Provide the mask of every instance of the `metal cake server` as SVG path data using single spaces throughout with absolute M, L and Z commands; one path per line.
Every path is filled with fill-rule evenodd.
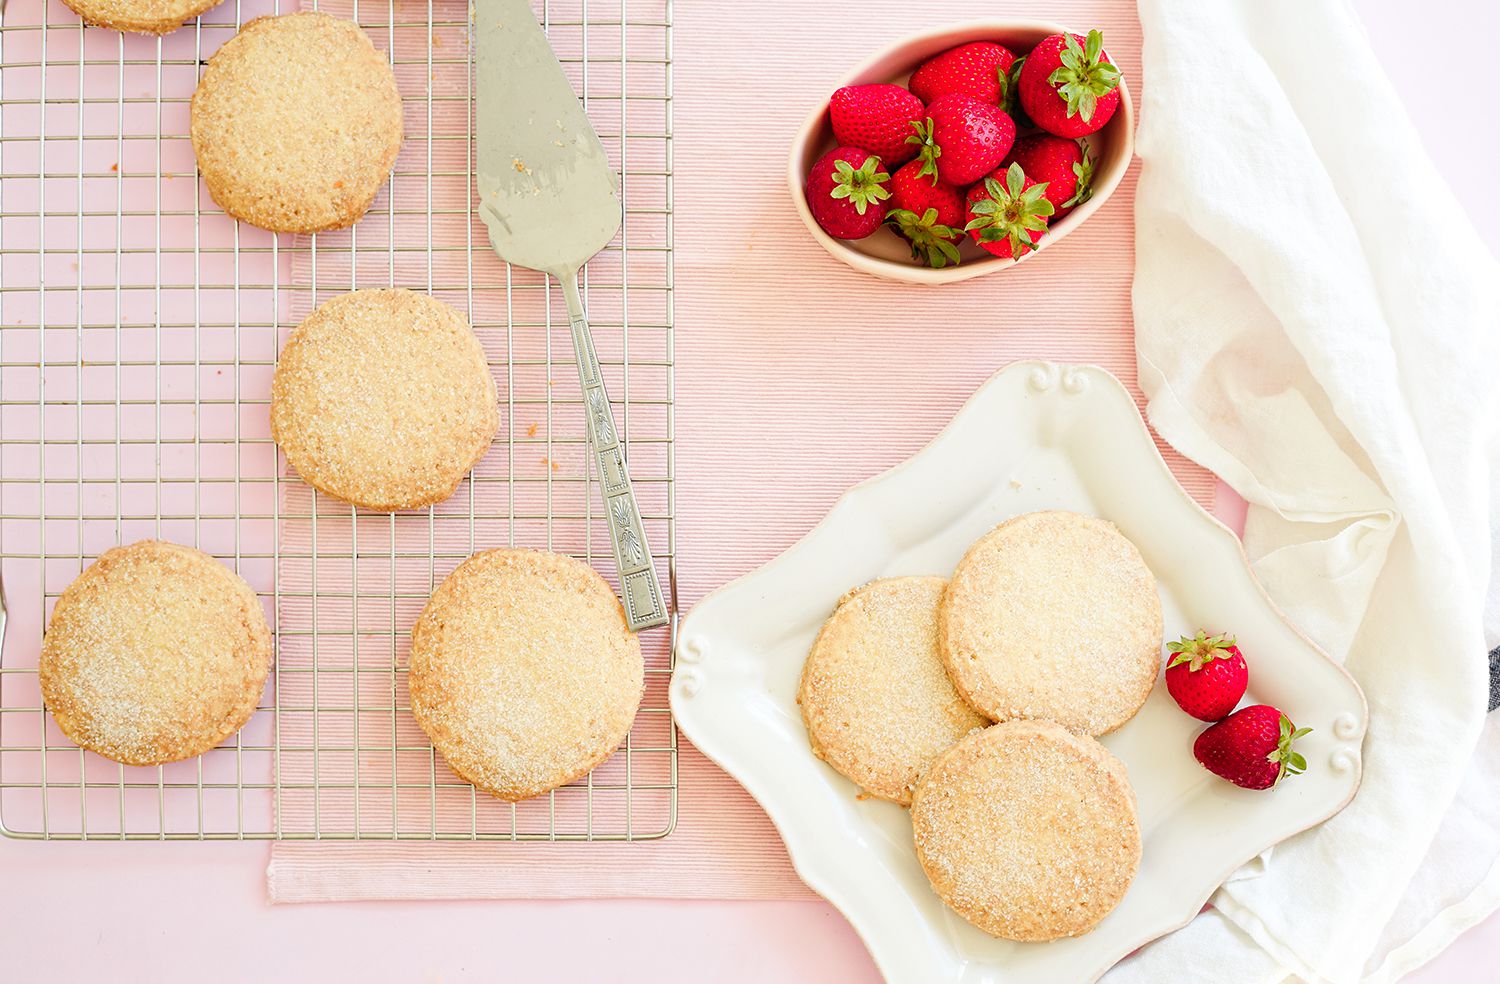
M 558 279 L 566 300 L 587 421 L 628 620 L 632 630 L 664 625 L 668 617 L 590 333 L 578 283 L 579 269 L 612 239 L 623 221 L 614 173 L 601 144 L 526 0 L 474 0 L 477 161 L 476 178 L 480 212 L 496 254 L 511 264 L 538 270 Z

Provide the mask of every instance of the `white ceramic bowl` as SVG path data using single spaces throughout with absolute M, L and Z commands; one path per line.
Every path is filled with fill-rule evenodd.
M 1128 84 L 1121 80 L 1119 108 L 1103 128 L 1085 139 L 1096 159 L 1093 197 L 1050 226 L 1037 247 L 1020 260 L 998 257 L 981 250 L 966 237 L 961 249 L 962 263 L 936 270 L 913 261 L 907 243 L 891 230 L 883 229 L 862 240 L 838 240 L 825 233 L 813 218 L 805 198 L 805 181 L 813 162 L 835 146 L 825 97 L 811 112 L 791 143 L 787 181 L 799 215 L 813 237 L 830 253 L 855 269 L 885 278 L 923 284 L 941 284 L 964 280 L 1009 267 L 1048 247 L 1083 222 L 1110 197 L 1122 179 L 1133 154 L 1134 113 Z M 874 53 L 840 79 L 834 89 L 847 85 L 890 82 L 904 85 L 912 71 L 928 58 L 955 46 L 974 41 L 996 41 L 1023 55 L 1045 37 L 1065 31 L 1063 26 L 1041 21 L 992 19 L 939 27 L 908 36 Z

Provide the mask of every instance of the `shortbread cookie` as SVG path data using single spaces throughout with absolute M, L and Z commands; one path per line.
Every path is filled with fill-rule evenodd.
M 190 129 L 193 149 L 210 196 L 226 213 L 253 226 L 276 232 L 309 233 L 350 226 L 364 214 L 391 172 L 401 144 L 403 125 L 401 99 L 390 63 L 356 24 L 315 11 L 257 18 L 247 23 L 209 59 L 192 100 Z
M 1051 511 L 1026 514 L 1002 523 L 971 546 L 950 580 L 939 618 L 940 644 L 946 667 L 959 693 L 975 708 L 993 720 L 1048 718 L 1082 734 L 1098 735 L 1113 731 L 1134 716 L 1148 697 L 1161 667 L 1162 615 L 1156 585 L 1137 548 L 1108 521 L 1069 512 Z
M 1134 796 L 1124 765 L 1099 743 L 1047 721 L 1015 721 L 998 724 L 963 739 L 935 762 L 915 790 L 911 813 L 917 857 L 939 897 L 965 919 L 991 935 L 1015 941 L 1042 941 L 1085 933 L 1098 924 L 1123 898 L 1139 866 L 1141 843 Z
M 272 436 L 302 478 L 317 489 L 346 502 L 382 512 L 415 508 L 447 499 L 485 453 L 500 424 L 496 388 L 479 341 L 461 313 L 427 295 L 401 289 L 375 289 L 337 296 L 317 308 L 294 332 L 280 354 L 272 382 L 270 418 Z
M 607 758 L 629 733 L 643 693 L 644 665 L 639 641 L 627 628 L 623 608 L 606 582 L 588 566 L 569 557 L 536 550 L 499 549 L 477 553 L 460 565 L 437 589 L 414 625 L 408 675 L 413 715 L 454 772 L 477 787 L 509 802 L 533 797 L 581 777 Z
M 222 0 L 63 0 L 86 24 L 122 31 L 158 35 L 170 33 L 187 21 L 216 6 Z
M 171 543 L 147 540 L 106 551 L 64 590 L 53 611 L 40 651 L 39 680 L 44 702 L 67 738 L 112 760 L 131 765 L 154 765 L 183 760 L 210 750 L 240 729 L 253 715 L 273 661 L 271 636 L 257 594 L 236 574 L 204 552 Z
M 938 577 L 901 577 L 876 580 L 845 595 L 821 630 L 804 665 L 798 697 L 814 754 L 873 796 L 909 805 L 913 785 L 937 756 L 968 733 L 989 723 L 959 698 L 945 672 L 937 648 L 937 612 L 946 581 Z

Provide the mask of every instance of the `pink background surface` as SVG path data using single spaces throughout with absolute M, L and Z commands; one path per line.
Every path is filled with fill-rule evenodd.
M 218 981 L 259 980 L 271 969 L 290 979 L 398 979 L 424 982 L 492 978 L 497 970 L 523 980 L 562 976 L 587 980 L 697 981 L 702 980 L 877 981 L 877 975 L 861 944 L 839 914 L 818 903 L 519 902 L 387 903 L 271 907 L 265 904 L 265 844 L 40 844 L 0 841 L 0 980 L 46 971 L 53 979 L 196 980 L 207 970 Z M 1473 178 L 1474 162 L 1492 160 L 1500 150 L 1500 133 L 1465 126 L 1450 95 L 1451 77 L 1438 46 L 1408 44 L 1410 21 L 1398 0 L 1357 0 L 1372 39 L 1443 171 L 1493 248 L 1500 247 L 1500 211 Z M 1500 919 L 1491 919 L 1411 980 L 1429 983 L 1494 979 L 1486 954 L 1500 944 Z M 1500 11 L 1484 0 L 1438 0 L 1437 10 L 1472 35 L 1500 29 Z M 678 35 L 679 48 L 694 40 Z

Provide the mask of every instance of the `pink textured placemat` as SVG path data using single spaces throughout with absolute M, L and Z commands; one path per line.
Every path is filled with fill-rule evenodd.
M 893 0 L 873 0 L 858 10 L 768 0 L 758 4 L 678 4 L 675 19 L 675 321 L 678 562 L 682 606 L 772 558 L 807 531 L 847 487 L 907 458 L 935 435 L 984 378 L 1013 359 L 1037 357 L 1102 364 L 1134 387 L 1135 369 L 1129 298 L 1132 263 L 1134 171 L 1091 221 L 1036 259 L 1000 275 L 934 290 L 889 284 L 853 272 L 829 257 L 806 235 L 789 204 L 782 177 L 788 141 L 804 114 L 846 67 L 886 40 L 933 24 L 933 12 Z M 742 789 L 684 742 L 680 755 L 680 799 L 676 830 L 666 839 L 636 844 L 275 844 L 270 874 L 271 898 L 283 902 L 378 898 L 598 897 L 803 898 L 812 894 L 794 874 L 775 829 Z M 1004 15 L 1103 28 L 1111 54 L 1136 86 L 1141 32 L 1130 0 L 1049 0 L 1010 4 Z M 1174 472 L 1200 503 L 1212 501 L 1212 476 L 1166 451 Z M 995 16 L 994 5 L 966 0 L 943 5 L 944 20 Z

